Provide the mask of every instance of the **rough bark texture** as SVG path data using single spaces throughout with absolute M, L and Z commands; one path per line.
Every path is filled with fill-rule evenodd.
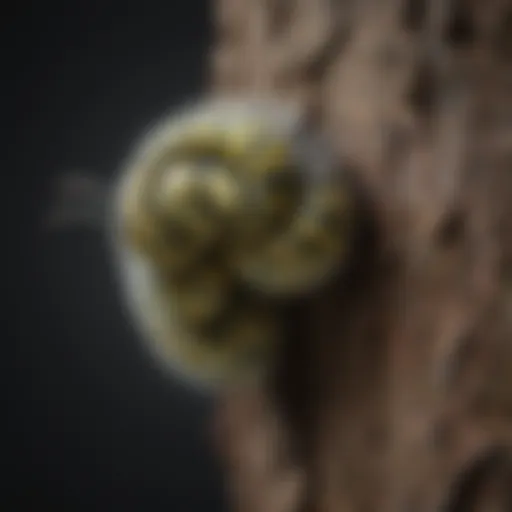
M 276 381 L 265 389 L 225 397 L 218 416 L 219 445 L 234 509 L 245 512 L 337 511 L 341 512 L 512 511 L 512 271 L 512 6 L 510 0 L 351 0 L 215 0 L 217 36 L 212 55 L 212 93 L 259 91 L 295 99 L 326 133 L 339 152 L 340 161 L 358 176 L 368 197 L 377 237 L 348 281 L 308 301 L 298 317 Z

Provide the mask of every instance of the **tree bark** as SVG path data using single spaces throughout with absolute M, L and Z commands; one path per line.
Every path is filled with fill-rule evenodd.
M 512 2 L 508 0 L 403 0 L 215 0 L 214 10 L 217 33 L 211 57 L 211 94 L 268 93 L 296 101 L 336 147 L 342 165 L 358 176 L 367 199 L 373 232 L 361 242 L 362 257 L 349 279 L 301 306 L 300 314 L 293 317 L 290 337 L 275 381 L 258 390 L 241 390 L 222 399 L 217 416 L 217 441 L 234 510 L 246 512 L 335 512 L 512 511 Z

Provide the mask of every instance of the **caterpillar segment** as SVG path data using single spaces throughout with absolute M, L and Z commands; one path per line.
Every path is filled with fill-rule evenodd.
M 176 303 L 175 289 L 159 287 L 157 303 L 166 305 L 160 316 L 160 329 L 155 335 L 160 350 L 177 368 L 196 380 L 214 387 L 264 375 L 272 365 L 272 360 L 283 334 L 278 311 L 247 295 L 230 294 L 228 300 L 219 308 L 215 308 L 212 314 L 198 322 L 193 321 L 185 316 Z
M 138 175 L 134 180 L 133 186 L 127 192 L 125 221 L 127 238 L 134 248 L 150 259 L 158 266 L 180 271 L 195 261 L 214 246 L 219 244 L 232 217 L 238 209 L 237 202 L 241 200 L 237 185 L 230 173 L 216 165 L 186 161 L 174 161 L 169 167 L 162 170 L 157 169 L 146 174 L 146 182 L 139 185 Z
M 260 245 L 259 249 L 247 254 L 245 258 L 239 260 L 239 272 L 250 285 L 268 294 L 275 296 L 308 293 L 323 283 L 347 261 L 349 254 L 354 206 L 343 183 L 335 180 L 326 180 L 325 182 L 312 184 L 304 188 L 300 207 L 296 209 L 286 229 L 279 232 L 264 245 Z
M 213 263 L 208 266 L 193 268 L 187 275 L 172 278 L 162 279 L 162 286 L 166 286 L 166 293 L 171 295 L 175 312 L 186 327 L 199 328 L 213 322 L 228 310 L 236 295 L 236 283 L 226 269 Z

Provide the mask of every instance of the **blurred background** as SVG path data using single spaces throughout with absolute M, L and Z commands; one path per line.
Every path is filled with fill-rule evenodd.
M 3 64 L 7 88 L 2 101 L 4 152 L 3 186 L 8 261 L 4 268 L 7 300 L 6 316 L 7 334 L 1 345 L 7 427 L 2 460 L 6 470 L 4 498 L 14 496 L 18 504 L 8 509 L 65 505 L 67 510 L 210 511 L 224 510 L 220 475 L 209 446 L 211 403 L 157 371 L 127 320 L 114 279 L 107 246 L 101 233 L 83 229 L 65 233 L 43 233 L 39 224 L 51 198 L 51 186 L 61 173 L 76 169 L 106 180 L 113 176 L 136 138 L 168 109 L 198 94 L 204 84 L 208 46 L 211 36 L 209 1 L 127 3 L 120 0 L 77 0 L 70 2 L 52 1 L 16 4 L 14 12 L 3 17 Z

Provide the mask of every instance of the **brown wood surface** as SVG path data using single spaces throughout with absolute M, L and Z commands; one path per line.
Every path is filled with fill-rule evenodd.
M 298 307 L 276 380 L 260 390 L 240 390 L 222 399 L 216 420 L 217 442 L 234 511 L 249 512 L 349 512 L 512 511 L 512 468 L 507 456 L 512 444 L 512 3 L 508 0 L 358 0 L 215 0 L 212 5 L 217 29 L 211 57 L 211 94 L 258 92 L 295 100 L 337 148 L 341 163 L 356 174 L 368 199 L 369 211 L 377 236 L 360 244 L 363 254 L 349 279 Z

